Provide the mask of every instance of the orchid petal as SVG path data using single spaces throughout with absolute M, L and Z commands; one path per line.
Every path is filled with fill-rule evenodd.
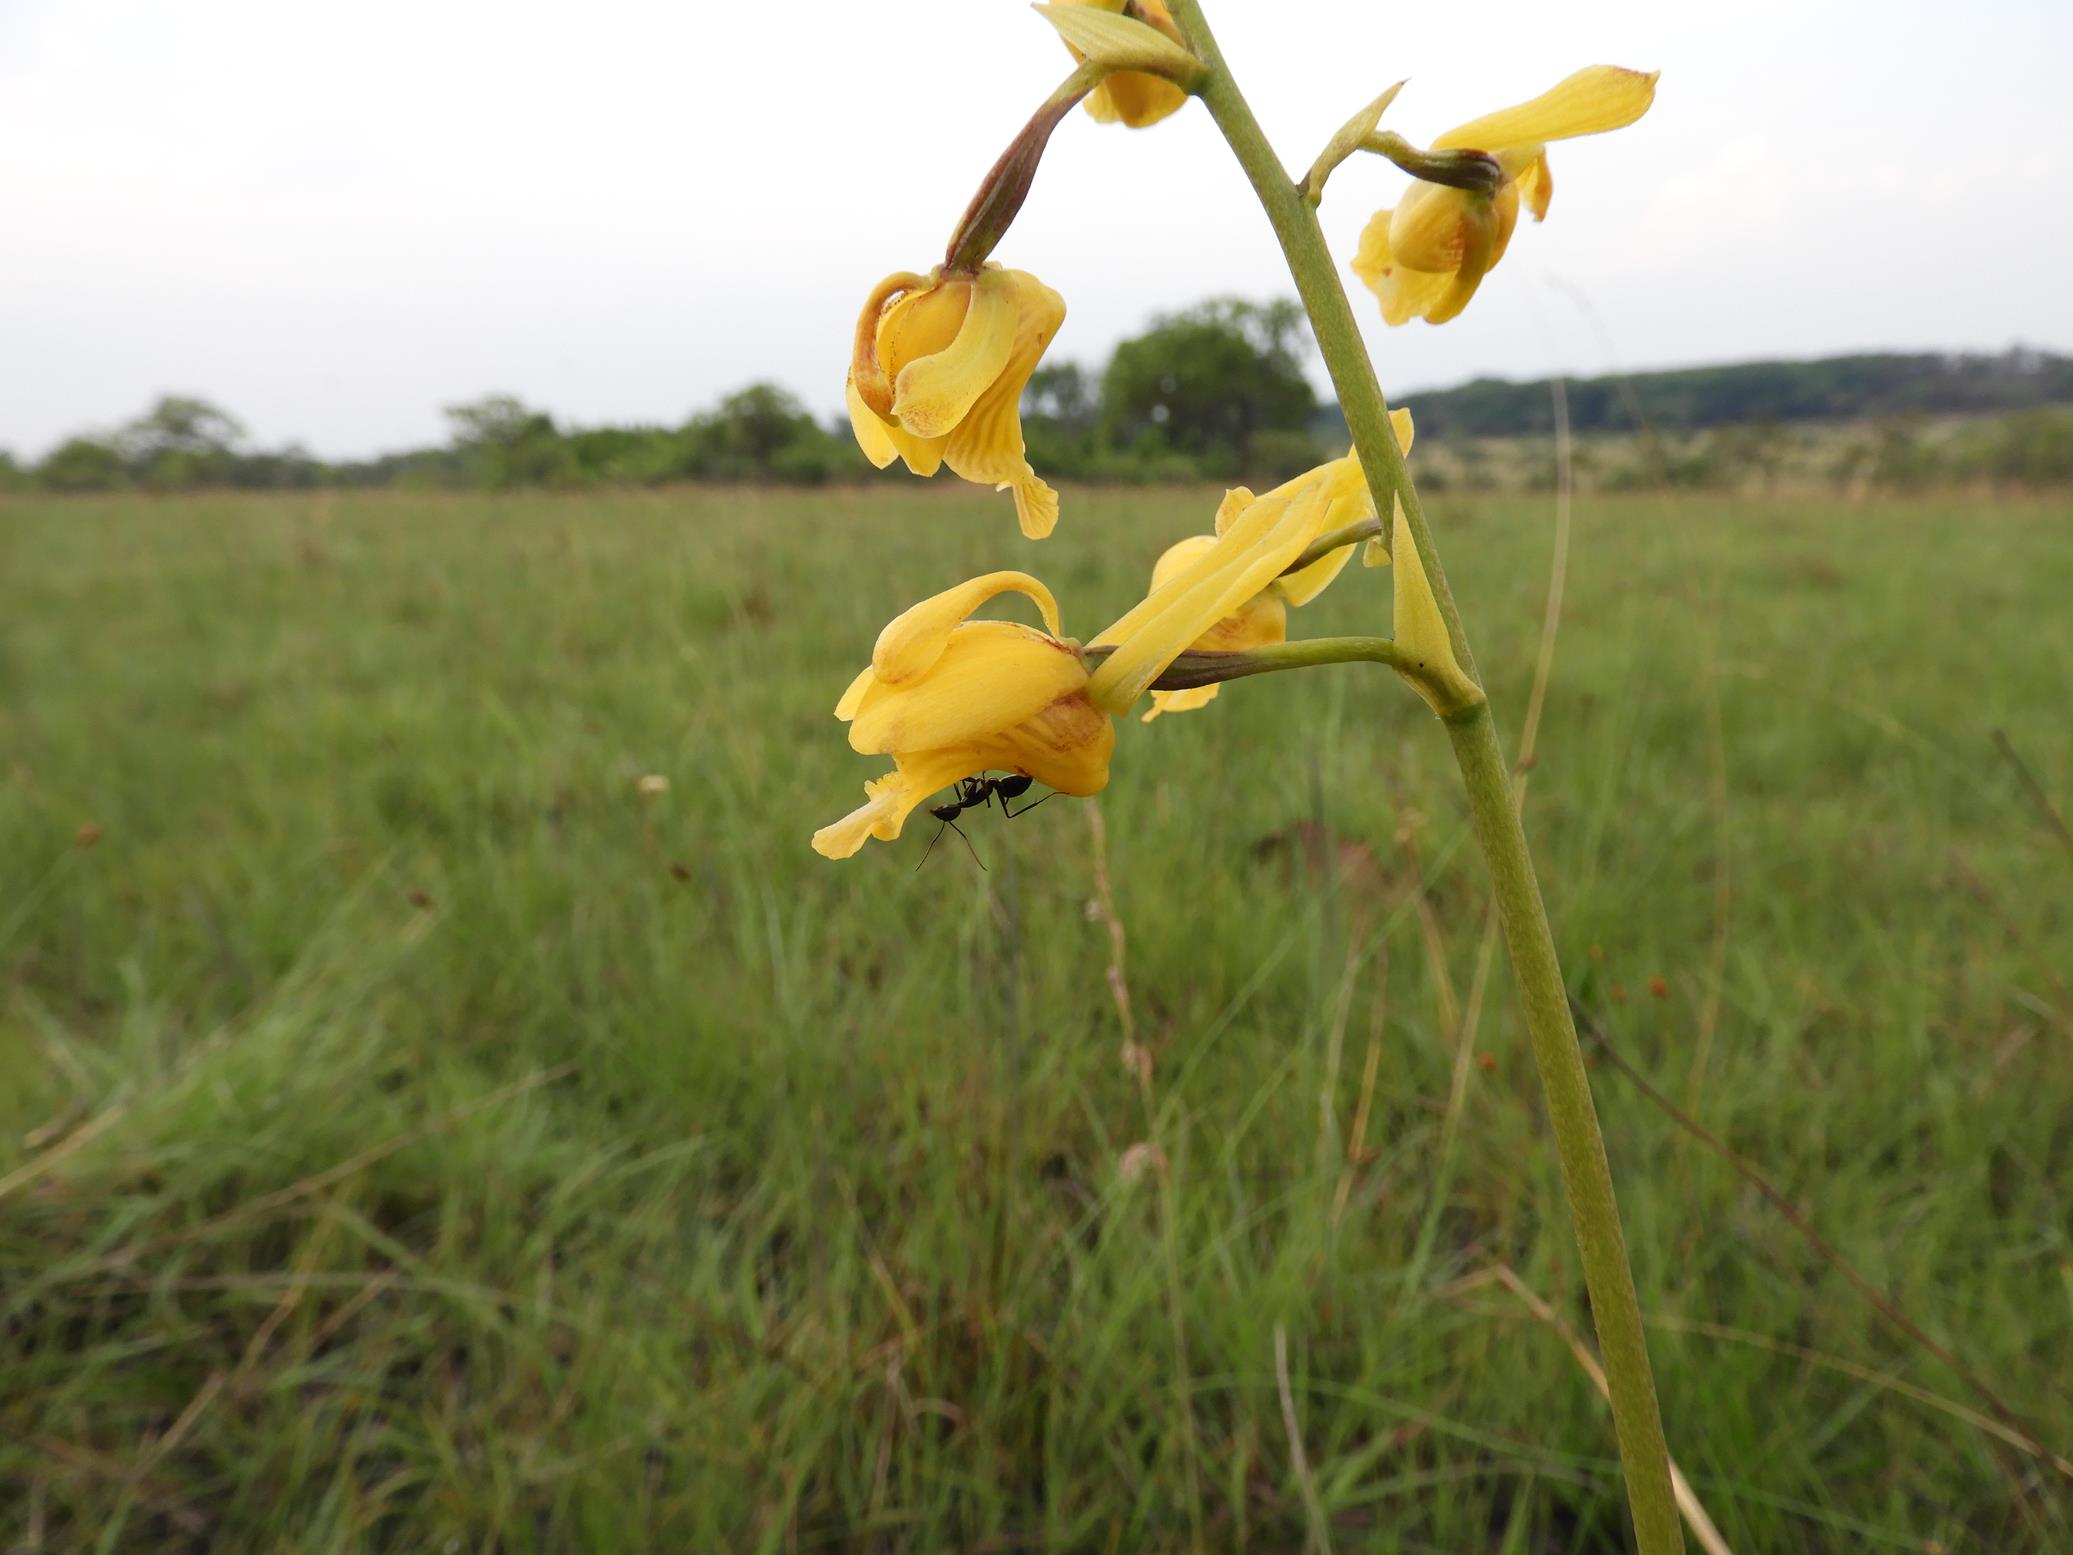
M 1647 112 L 1653 101 L 1659 72 L 1642 72 L 1601 65 L 1581 69 L 1538 97 L 1460 125 L 1434 140 L 1432 149 L 1489 149 L 1551 141 L 1607 132 L 1632 124 Z
M 878 680 L 895 686 L 920 676 L 937 662 L 955 628 L 986 602 L 1004 592 L 1021 592 L 1037 603 L 1051 637 L 1061 637 L 1060 619 L 1054 596 L 1040 581 L 1020 571 L 1004 570 L 986 574 L 943 591 L 910 607 L 883 629 L 873 650 L 872 669 Z

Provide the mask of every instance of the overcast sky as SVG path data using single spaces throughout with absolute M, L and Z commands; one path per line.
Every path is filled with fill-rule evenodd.
M 259 438 L 349 456 L 444 438 L 442 404 L 507 390 L 576 423 L 678 420 L 736 386 L 769 378 L 834 411 L 856 307 L 882 273 L 933 264 L 980 175 L 1070 63 L 1045 23 L 1016 1 L 636 0 L 0 0 L 0 447 L 34 456 L 66 432 L 120 423 L 162 391 L 198 392 L 237 413 Z M 1651 0 L 1487 0 L 1476 6 L 1349 0 L 1206 0 L 1227 54 L 1286 163 L 1298 172 L 1348 112 L 1400 75 L 1412 79 L 1385 122 L 1418 142 L 1597 61 L 1664 71 L 1655 110 L 1632 130 L 1554 148 L 1555 200 L 1457 322 L 1387 331 L 1356 281 L 1355 300 L 1391 394 L 1484 373 L 1524 376 L 1869 348 L 2073 347 L 2073 5 L 2066 0 L 1692 5 Z M 1262 297 L 1291 291 L 1265 223 L 1198 104 L 1148 132 L 1068 119 L 999 258 L 1043 277 L 1071 308 L 1053 357 L 1096 361 L 1151 314 L 1223 292 Z M 1401 175 L 1365 157 L 1335 179 L 1321 215 L 1343 263 L 1371 209 L 1394 202 Z

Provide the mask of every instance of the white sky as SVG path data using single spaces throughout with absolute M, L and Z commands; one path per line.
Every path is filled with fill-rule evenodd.
M 259 438 L 347 456 L 443 439 L 441 404 L 508 390 L 574 422 L 675 421 L 745 382 L 769 378 L 834 411 L 856 307 L 882 273 L 931 265 L 982 172 L 1070 63 L 1047 26 L 1016 0 L 795 0 L 781 4 L 682 0 L 0 0 L 0 447 L 36 455 L 65 433 L 122 422 L 162 391 L 198 392 L 238 414 Z M 1586 62 L 1664 69 L 1656 109 L 1634 129 L 1554 148 L 1555 202 L 1546 226 L 1526 229 L 1463 319 L 1388 332 L 1353 282 L 1386 388 L 1396 393 L 1488 372 L 1519 376 L 1875 348 L 2073 347 L 2073 5 L 2066 0 L 1699 5 L 1676 0 L 1487 0 L 1475 6 L 1346 0 L 1206 0 L 1228 58 L 1293 172 L 1350 111 L 1400 75 L 1412 80 L 1384 123 L 1416 140 L 1538 91 Z M 1151 313 L 1219 293 L 1291 293 L 1266 224 L 1198 104 L 1146 133 L 1068 119 L 999 258 L 1043 277 L 1071 307 L 1053 357 L 1096 361 Z M 1371 209 L 1394 202 L 1401 175 L 1364 157 L 1335 179 L 1322 216 L 1343 261 Z M 1610 338 L 1602 341 L 1564 287 L 1588 297 Z

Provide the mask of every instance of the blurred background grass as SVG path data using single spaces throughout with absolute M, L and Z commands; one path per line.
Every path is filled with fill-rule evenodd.
M 1584 1323 L 1565 1211 L 1503 965 L 1474 998 L 1486 899 L 1443 741 L 1395 679 L 1357 666 L 1233 685 L 1207 712 L 1124 729 L 1108 793 L 1005 824 L 979 813 L 916 873 L 933 822 L 838 866 L 805 846 L 882 765 L 849 752 L 829 709 L 897 609 L 1013 555 L 1058 591 L 1069 631 L 1087 637 L 1134 599 L 1163 544 L 1209 525 L 1214 491 L 1069 493 L 1057 538 L 1023 548 L 1003 497 L 921 485 L 843 492 L 0 499 L 0 848 L 0 1126 L 0 1533 L 23 1549 L 1155 1549 L 1596 1550 L 1626 1537 L 1607 1413 L 1567 1349 L 1496 1271 Z M 1743 1156 L 2059 1452 L 2072 1451 L 2072 864 L 1992 737 L 2003 728 L 2048 795 L 2073 803 L 2073 512 L 2066 503 L 1622 497 L 1578 504 L 1568 603 L 1528 812 L 1572 989 L 1629 1062 Z M 2062 1550 L 2069 1488 L 1959 1376 L 1892 1327 L 1771 1206 L 1607 1063 L 1595 1076 L 1678 1461 L 1735 1550 Z M 1433 516 L 1509 741 L 1525 706 L 1551 554 L 1545 498 L 1441 494 Z M 1386 629 L 1386 576 L 1353 570 L 1293 624 L 1302 635 Z

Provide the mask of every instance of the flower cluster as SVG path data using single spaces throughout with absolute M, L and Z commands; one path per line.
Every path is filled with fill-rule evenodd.
M 1292 575 L 1288 569 L 1311 545 L 1366 507 L 1365 480 L 1350 454 L 1261 497 L 1239 488 L 1226 495 L 1214 535 L 1196 537 L 1177 561 L 1168 553 L 1146 598 L 1098 635 L 1088 649 L 1064 635 L 1055 598 L 1039 580 L 1017 570 L 989 573 L 928 598 L 897 617 L 881 632 L 869 664 L 841 696 L 834 712 L 850 725 L 850 744 L 861 754 L 890 756 L 894 770 L 865 784 L 866 803 L 813 836 L 814 849 L 831 858 L 851 857 L 871 838 L 893 841 L 922 800 L 972 774 L 1000 770 L 1023 774 L 1062 794 L 1088 797 L 1106 786 L 1117 718 L 1128 712 L 1164 670 L 1189 649 L 1226 645 L 1234 619 L 1313 597 L 1345 563 L 1360 535 Z M 986 602 L 1009 591 L 1024 594 L 1037 605 L 1044 630 L 1006 621 L 969 619 Z
M 835 709 L 858 753 L 891 758 L 892 770 L 865 783 L 865 804 L 814 834 L 813 847 L 832 859 L 855 855 L 868 839 L 893 840 L 927 797 L 991 770 L 1019 775 L 1065 795 L 1090 796 L 1105 788 L 1119 720 L 1150 694 L 1143 721 L 1204 707 L 1219 694 L 1214 675 L 1246 673 L 1287 638 L 1289 612 L 1316 598 L 1364 542 L 1369 566 L 1395 561 L 1396 644 L 1374 639 L 1440 714 L 1482 695 L 1462 667 L 1391 484 L 1351 451 L 1261 495 L 1239 486 L 1224 495 L 1211 532 L 1182 538 L 1157 559 L 1146 596 L 1084 645 L 1065 634 L 1052 592 L 1025 571 L 992 571 L 923 600 L 893 619 Z M 1018 411 L 1023 391 L 1066 316 L 1061 296 L 1033 276 L 989 260 L 1027 192 L 1050 133 L 1077 102 L 1097 121 L 1144 129 L 1180 109 L 1201 72 L 1164 0 L 1060 0 L 1038 7 L 1071 51 L 1077 68 L 1003 154 L 954 234 L 941 267 L 886 276 L 867 296 L 856 326 L 844 398 L 860 449 L 880 469 L 899 458 L 914 475 L 953 474 L 1012 493 L 1020 528 L 1030 541 L 1048 537 L 1059 518 L 1059 496 L 1029 465 Z M 1456 317 L 1507 248 L 1521 205 L 1543 218 L 1551 191 L 1545 143 L 1631 124 L 1652 101 L 1655 76 L 1593 66 L 1530 102 L 1460 125 L 1423 153 L 1374 129 L 1394 87 L 1348 124 L 1304 183 L 1313 204 L 1330 169 L 1357 149 L 1381 150 L 1420 179 L 1402 201 L 1370 220 L 1352 267 L 1380 299 L 1388 323 Z M 991 600 L 1015 592 L 1034 602 L 1043 627 L 972 617 Z M 1400 452 L 1412 446 L 1409 413 L 1391 413 Z M 1184 654 L 1192 668 L 1165 688 L 1156 684 Z M 1392 496 L 1386 524 L 1376 494 Z

